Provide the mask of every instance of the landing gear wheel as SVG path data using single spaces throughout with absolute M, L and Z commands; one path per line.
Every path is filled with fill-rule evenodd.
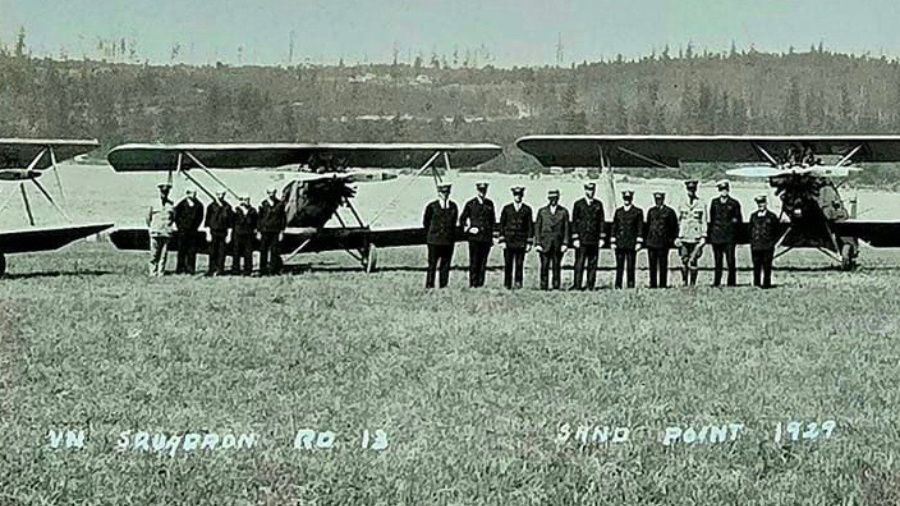
M 366 252 L 364 258 L 364 268 L 366 273 L 371 273 L 375 271 L 377 264 L 377 252 L 375 244 L 369 244 Z
M 6 262 L 5 255 L 1 253 L 0 254 L 0 277 L 1 277 L 5 274 L 6 266 Z
M 854 250 L 853 245 L 849 243 L 844 243 L 841 247 L 841 269 L 844 271 L 848 271 L 853 270 L 856 266 Z

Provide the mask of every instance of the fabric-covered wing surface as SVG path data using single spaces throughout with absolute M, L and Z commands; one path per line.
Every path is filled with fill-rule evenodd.
M 97 149 L 100 145 L 97 140 L 32 139 L 0 139 L 0 169 L 15 169 L 26 168 L 42 150 L 52 147 L 57 163 Z M 46 153 L 35 167 L 37 169 L 45 169 L 51 166 L 51 157 Z
M 831 225 L 833 229 L 838 236 L 846 236 L 859 238 L 874 247 L 900 247 L 900 222 L 893 221 L 873 221 L 848 220 L 844 221 L 836 222 Z
M 0 232 L 0 253 L 9 254 L 56 250 L 77 240 L 85 238 L 112 227 L 114 224 L 94 224 L 77 226 L 32 228 L 23 230 Z
M 860 147 L 853 157 L 853 161 L 872 162 L 891 162 L 900 161 L 900 136 L 683 136 L 651 135 L 646 136 L 628 135 L 546 135 L 522 137 L 516 141 L 517 146 L 534 157 L 544 166 L 573 167 L 601 167 L 601 152 L 609 165 L 616 168 L 669 166 L 677 167 L 682 163 L 720 162 L 743 163 L 759 162 L 768 163 L 767 159 L 757 146 L 773 156 L 779 156 L 792 147 L 809 148 L 817 155 L 845 156 Z
M 176 169 L 180 154 L 184 170 L 199 166 L 185 153 L 190 153 L 208 168 L 227 169 L 256 168 L 274 168 L 288 165 L 331 166 L 362 168 L 413 168 L 421 166 L 437 151 L 447 152 L 453 167 L 470 167 L 479 165 L 492 159 L 502 153 L 502 147 L 491 144 L 190 144 L 172 145 L 129 144 L 115 147 L 108 155 L 108 160 L 115 170 L 120 172 L 141 171 L 166 171 Z

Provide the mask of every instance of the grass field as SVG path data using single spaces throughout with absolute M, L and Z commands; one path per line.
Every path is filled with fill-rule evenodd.
M 900 333 L 900 253 L 864 249 L 859 272 L 827 271 L 828 259 L 807 253 L 786 257 L 775 277 L 778 288 L 765 292 L 749 288 L 750 272 L 739 272 L 740 288 L 713 290 L 706 270 L 697 289 L 646 290 L 646 271 L 639 272 L 639 289 L 611 291 L 610 254 L 602 254 L 601 290 L 591 293 L 505 292 L 499 269 L 490 271 L 486 290 L 466 290 L 464 270 L 453 271 L 449 290 L 425 292 L 422 247 L 381 251 L 379 273 L 362 275 L 344 254 L 303 257 L 314 269 L 278 278 L 145 277 L 145 256 L 114 251 L 106 244 L 82 243 L 53 254 L 10 257 L 10 275 L 0 283 L 0 504 L 897 504 L 900 500 L 900 348 L 895 341 Z M 259 440 L 253 449 L 163 453 L 116 450 L 121 431 L 164 433 L 256 433 Z M 81 218 L 139 219 L 143 199 L 152 197 L 152 178 L 127 191 L 116 191 L 107 173 L 77 180 L 97 193 L 68 194 L 70 208 L 94 207 Z M 667 426 L 697 427 L 741 422 L 746 428 L 735 442 L 664 446 L 660 440 Z M 830 438 L 774 442 L 772 426 L 793 420 L 838 422 Z M 413 224 L 430 195 L 427 181 L 411 185 L 400 206 L 385 216 L 384 226 Z M 581 445 L 573 435 L 580 424 L 630 428 L 627 443 Z M 331 450 L 294 450 L 295 433 L 304 428 L 338 433 Z M 82 450 L 50 449 L 49 429 L 86 429 L 88 437 Z M 387 431 L 389 446 L 381 451 L 359 447 L 363 429 Z M 871 194 L 878 214 L 896 209 L 896 195 Z M 541 179 L 536 188 L 558 184 L 574 200 L 579 181 Z M 536 261 L 528 259 L 526 286 L 536 287 Z M 367 190 L 360 203 L 384 202 L 386 195 Z M 563 443 L 557 440 L 563 422 L 571 425 L 573 436 Z M 465 250 L 459 247 L 455 264 L 465 266 Z M 746 266 L 749 254 L 741 249 L 738 260 Z M 762 187 L 737 189 L 751 196 Z M 496 178 L 498 189 L 513 180 Z M 457 176 L 464 185 L 476 176 Z

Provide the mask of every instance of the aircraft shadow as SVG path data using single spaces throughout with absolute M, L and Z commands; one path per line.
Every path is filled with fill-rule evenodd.
M 289 274 L 297 274 L 311 272 L 361 272 L 363 268 L 356 266 L 351 266 L 324 264 L 296 264 L 283 267 L 283 272 Z M 774 268 L 772 272 L 808 272 L 812 273 L 819 272 L 843 272 L 839 266 L 787 266 Z M 379 266 L 375 272 L 426 272 L 427 268 L 423 266 L 412 266 L 390 265 L 388 266 Z M 862 266 L 855 271 L 870 271 L 885 272 L 900 271 L 900 266 Z M 503 266 L 489 266 L 486 271 L 503 273 Z M 597 268 L 598 272 L 604 272 L 615 273 L 615 267 L 604 267 Z M 467 272 L 468 266 L 453 266 L 450 271 Z M 737 267 L 737 272 L 753 273 L 753 267 Z M 573 266 L 569 265 L 561 267 L 563 271 L 573 271 Z M 699 271 L 712 273 L 714 268 L 699 268 Z M 681 269 L 670 268 L 668 272 L 679 274 Z M 648 272 L 647 268 L 638 268 L 636 272 Z
M 97 270 L 82 270 L 80 271 L 49 271 L 22 273 L 4 274 L 0 279 L 5 280 L 32 279 L 54 278 L 67 277 L 95 277 L 113 274 L 113 271 Z

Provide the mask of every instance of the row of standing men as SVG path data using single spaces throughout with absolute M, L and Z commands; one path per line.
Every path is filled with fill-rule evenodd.
M 686 198 L 677 211 L 665 204 L 665 192 L 654 192 L 655 205 L 645 213 L 633 203 L 634 191 L 622 191 L 623 205 L 615 210 L 610 229 L 607 230 L 603 203 L 595 197 L 596 183 L 589 182 L 584 185 L 585 196 L 574 203 L 571 213 L 559 203 L 559 190 L 549 190 L 547 205 L 539 209 L 535 217 L 530 205 L 523 203 L 525 188 L 518 186 L 511 189 L 513 201 L 504 207 L 497 223 L 494 203 L 487 197 L 488 183 L 476 183 L 477 196 L 466 202 L 461 213 L 450 198 L 451 184 L 438 185 L 438 199 L 428 204 L 423 219 L 428 250 L 427 259 L 426 288 L 441 287 L 447 286 L 458 226 L 462 228 L 469 251 L 469 287 L 484 286 L 488 258 L 496 236 L 504 251 L 504 286 L 509 289 L 522 288 L 525 254 L 533 248 L 540 254 L 540 289 L 561 288 L 561 260 L 570 246 L 575 250 L 574 277 L 570 290 L 594 289 L 600 250 L 608 240 L 615 255 L 616 272 L 614 287 L 635 287 L 635 266 L 637 253 L 643 248 L 648 252 L 650 288 L 668 287 L 668 261 L 671 248 L 676 248 L 682 263 L 681 273 L 684 286 L 693 286 L 697 283 L 698 261 L 707 242 L 712 246 L 714 260 L 714 286 L 722 285 L 724 265 L 727 265 L 727 286 L 736 286 L 736 249 L 739 227 L 744 223 L 740 203 L 730 195 L 730 184 L 724 180 L 717 183 L 719 195 L 710 202 L 709 213 L 697 197 L 698 180 L 685 181 Z M 749 218 L 750 244 L 755 286 L 770 287 L 773 256 L 779 232 L 779 218 L 768 209 L 765 195 L 756 197 L 757 209 Z
M 198 231 L 203 224 L 207 228 L 206 237 L 209 244 L 209 262 L 206 274 L 210 276 L 225 274 L 225 262 L 227 255 L 232 257 L 231 274 L 251 275 L 253 269 L 253 254 L 255 242 L 259 242 L 261 275 L 278 273 L 282 266 L 279 248 L 286 226 L 286 212 L 284 202 L 277 198 L 275 189 L 267 189 L 267 197 L 257 209 L 251 206 L 249 196 L 240 196 L 238 205 L 233 206 L 227 201 L 225 192 L 217 193 L 214 200 L 205 207 L 197 198 L 194 190 L 188 189 L 184 198 L 174 205 L 169 196 L 172 185 L 163 182 L 158 185 L 159 199 L 150 207 L 147 219 L 150 237 L 150 276 L 162 276 L 165 271 L 168 250 L 173 241 L 177 241 L 178 248 L 176 274 L 193 274 L 196 269 L 196 257 L 203 234 Z

